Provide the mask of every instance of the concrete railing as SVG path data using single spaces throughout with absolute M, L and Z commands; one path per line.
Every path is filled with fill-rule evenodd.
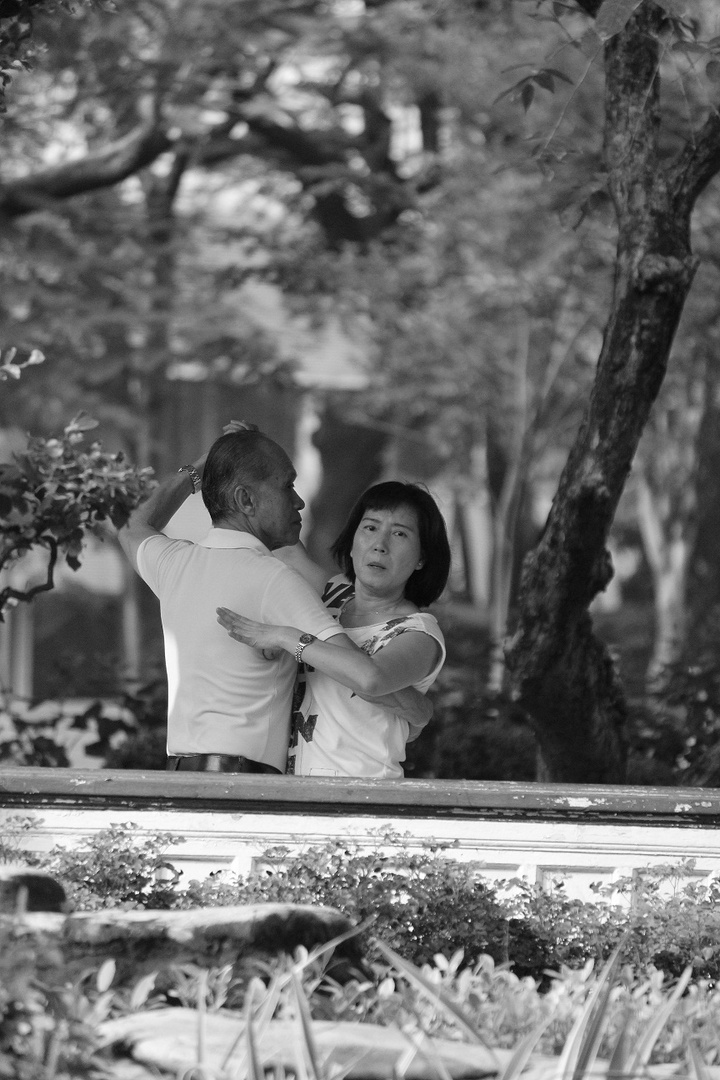
M 564 877 L 568 894 L 585 898 L 592 882 L 608 883 L 641 867 L 693 859 L 698 877 L 720 869 L 720 789 L 595 786 L 449 780 L 374 780 L 95 770 L 17 768 L 0 770 L 0 838 L 10 817 L 32 815 L 35 824 L 23 837 L 24 846 L 42 853 L 57 843 L 71 847 L 90 834 L 114 823 L 133 823 L 140 834 L 162 831 L 183 839 L 168 851 L 168 858 L 183 874 L 183 883 L 223 868 L 246 873 L 270 846 L 283 845 L 294 851 L 341 837 L 368 847 L 392 847 L 393 840 L 379 839 L 390 829 L 410 848 L 431 840 L 448 847 L 448 857 L 478 863 L 482 874 L 493 880 L 519 876 L 543 884 Z

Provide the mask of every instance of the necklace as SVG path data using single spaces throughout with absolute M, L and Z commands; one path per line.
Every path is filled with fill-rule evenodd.
M 355 612 L 348 611 L 350 604 L 357 599 L 353 597 L 347 602 L 342 611 L 343 616 L 353 619 L 358 619 L 373 615 L 388 613 L 395 609 L 402 598 L 398 598 L 378 609 L 369 609 L 365 611 Z

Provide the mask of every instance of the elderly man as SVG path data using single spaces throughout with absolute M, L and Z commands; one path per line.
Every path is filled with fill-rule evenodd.
M 304 503 L 294 488 L 296 473 L 285 451 L 268 437 L 234 421 L 204 456 L 158 487 L 119 532 L 118 539 L 134 567 L 160 600 L 168 683 L 168 769 L 255 773 L 285 772 L 293 687 L 303 648 L 314 637 L 353 648 L 313 588 L 294 570 L 271 554 L 277 549 L 298 544 Z M 234 642 L 217 622 L 216 609 L 221 606 L 237 609 L 260 621 L 305 627 L 294 658 L 284 651 L 273 656 Z M 200 490 L 213 525 L 200 543 L 168 538 L 161 531 L 192 491 Z

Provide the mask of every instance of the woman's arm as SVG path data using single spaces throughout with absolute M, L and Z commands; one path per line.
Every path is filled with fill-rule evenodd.
M 273 556 L 279 559 L 302 576 L 321 597 L 328 577 L 325 570 L 310 558 L 302 542 L 296 544 L 282 547 L 273 551 Z
M 394 693 L 424 679 L 437 663 L 440 649 L 438 642 L 429 635 L 418 631 L 409 631 L 396 637 L 374 655 L 369 656 L 346 638 L 342 646 L 315 639 L 303 649 L 302 659 L 313 667 L 360 694 L 374 697 Z M 218 620 L 234 639 L 259 649 L 281 648 L 294 656 L 302 631 L 294 627 L 270 625 L 247 619 L 226 608 L 217 608 Z

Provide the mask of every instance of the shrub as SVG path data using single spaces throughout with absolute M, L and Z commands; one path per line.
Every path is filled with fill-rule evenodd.
M 61 881 L 73 906 L 82 910 L 94 910 L 106 907 L 171 909 L 177 902 L 176 884 L 180 875 L 164 856 L 166 848 L 181 841 L 170 834 L 158 833 L 148 834 L 138 841 L 133 823 L 112 826 L 84 839 L 74 850 L 56 846 L 44 863 L 44 869 Z
M 542 970 L 551 957 L 521 917 L 510 916 L 498 902 L 494 889 L 479 877 L 475 866 L 450 860 L 432 845 L 415 852 L 398 846 L 398 837 L 388 832 L 378 837 L 393 846 L 391 855 L 381 849 L 368 852 L 355 843 L 336 841 L 293 855 L 284 847 L 272 848 L 263 855 L 264 866 L 244 879 L 225 875 L 191 883 L 181 898 L 182 905 L 199 906 L 280 901 L 333 906 L 357 922 L 373 919 L 372 931 L 414 963 L 425 963 L 438 953 L 452 954 L 461 947 L 470 963 L 485 953 L 499 962 L 513 961 L 521 971 Z

